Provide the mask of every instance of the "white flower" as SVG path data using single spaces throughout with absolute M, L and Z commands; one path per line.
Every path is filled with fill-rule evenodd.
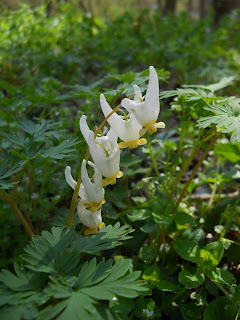
M 120 151 L 117 142 L 117 136 L 111 129 L 107 135 L 108 136 L 97 137 L 94 140 L 94 133 L 89 128 L 86 121 L 86 117 L 87 116 L 83 115 L 80 120 L 80 129 L 89 147 L 90 153 L 92 157 L 97 168 L 100 172 L 106 179 L 103 180 L 102 185 L 104 186 L 108 184 L 112 184 L 116 183 L 116 178 L 122 177 L 122 173 L 119 168 L 120 156 Z
M 88 161 L 88 164 L 92 166 L 94 168 L 94 172 L 93 179 L 94 177 L 94 182 L 91 181 L 88 175 L 86 168 L 86 160 L 84 159 L 82 163 L 81 170 L 81 174 L 82 182 L 80 186 L 79 193 L 78 193 L 80 197 L 84 202 L 85 207 L 87 207 L 92 213 L 98 210 L 101 206 L 101 204 L 105 203 L 104 196 L 104 189 L 102 186 L 102 176 L 101 174 L 96 167 L 92 162 Z M 77 183 L 73 178 L 71 174 L 71 167 L 67 166 L 65 170 L 65 175 L 67 182 L 74 190 Z
M 126 98 L 122 100 L 121 105 L 130 113 L 134 114 L 138 122 L 144 127 L 140 133 L 142 135 L 148 131 L 151 133 L 157 132 L 157 128 L 165 128 L 165 123 L 161 122 L 156 123 L 160 111 L 159 94 L 159 88 L 158 77 L 156 72 L 153 66 L 149 66 L 149 81 L 146 95 L 144 100 L 141 93 L 140 88 L 136 85 L 134 85 L 134 91 L 135 95 L 134 100 L 131 100 Z
M 65 169 L 65 177 L 67 182 L 72 189 L 75 190 L 75 188 L 77 184 L 77 183 L 73 178 L 71 172 L 71 167 L 69 166 L 68 165 Z M 78 194 L 80 198 L 86 198 L 86 196 L 83 184 L 81 184 L 80 187 Z
M 153 309 L 151 312 L 149 309 L 143 309 L 143 313 L 146 314 L 147 318 L 151 317 L 154 313 Z
M 99 228 L 103 225 L 102 221 L 101 212 L 101 208 L 97 211 L 93 213 L 86 208 L 84 204 L 84 199 L 81 199 L 78 204 L 77 209 L 78 215 L 80 220 L 84 225 L 88 227 L 89 228 L 85 230 L 84 235 L 92 234 L 96 234 L 97 233 Z
M 142 128 L 142 126 L 137 120 L 133 114 L 130 115 L 130 119 L 125 120 L 115 112 L 114 112 L 107 120 L 112 129 L 114 130 L 120 139 L 124 141 L 125 142 L 120 142 L 119 147 L 120 148 L 125 148 L 129 146 L 131 148 L 135 148 L 139 145 L 142 145 L 147 143 L 147 139 L 140 139 L 140 135 L 139 132 Z M 105 98 L 103 94 L 101 94 L 100 97 L 100 103 L 102 111 L 105 117 L 107 117 L 113 110 L 108 103 Z

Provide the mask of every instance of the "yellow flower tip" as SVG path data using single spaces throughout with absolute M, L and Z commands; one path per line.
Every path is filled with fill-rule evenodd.
M 156 123 L 155 119 L 154 121 L 149 122 L 144 125 L 144 128 L 148 130 L 147 131 L 151 134 L 155 133 L 156 132 L 158 128 L 165 128 L 165 124 L 164 122 L 160 122 Z
M 121 178 L 123 176 L 123 172 L 121 171 L 120 171 L 116 174 L 116 178 Z
M 158 122 L 157 124 L 156 122 L 156 127 L 160 129 L 162 129 L 166 128 L 166 126 L 164 122 Z
M 86 228 L 84 232 L 84 236 L 90 235 L 93 234 L 97 234 L 98 232 L 98 227 L 94 227 L 96 228 Z
M 128 148 L 126 147 L 132 148 L 130 149 L 136 148 L 140 145 L 143 145 L 147 143 L 147 140 L 144 138 L 140 138 L 142 139 L 127 141 L 129 142 L 120 142 L 119 145 L 120 150 L 122 148 Z
M 99 202 L 91 202 L 90 205 L 90 211 L 93 213 L 97 211 L 101 206 L 103 204 L 107 202 L 103 199 Z
M 85 228 L 84 234 L 83 235 L 85 236 L 90 235 L 94 234 L 92 235 L 96 235 L 100 229 L 101 229 L 104 224 L 104 222 L 102 222 L 98 227 L 92 228 Z
M 98 227 L 99 231 L 105 223 L 103 221 Z
M 121 178 L 123 175 L 122 171 L 120 171 L 112 177 L 108 178 L 110 177 L 105 178 L 102 182 L 102 185 L 103 187 L 108 185 L 111 184 L 112 184 L 112 185 L 116 183 L 116 178 Z

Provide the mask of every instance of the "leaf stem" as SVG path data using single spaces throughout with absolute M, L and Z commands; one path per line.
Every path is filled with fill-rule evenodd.
M 193 148 L 192 152 L 180 171 L 179 172 L 174 181 L 172 185 L 172 190 L 170 194 L 169 193 L 168 198 L 170 198 L 172 197 L 179 182 L 186 171 L 189 167 L 196 155 L 199 151 L 200 147 L 200 145 L 198 142 L 194 148 Z M 204 142 L 208 141 L 211 137 L 215 135 L 215 132 L 203 139 Z M 197 139 L 200 139 L 200 135 L 199 138 Z
M 155 170 L 157 177 L 160 177 L 160 174 L 157 166 L 156 161 L 153 154 L 151 143 L 149 140 L 147 144 L 149 152 L 149 153 L 152 160 L 153 166 Z
M 18 217 L 24 227 L 26 231 L 30 237 L 31 238 L 32 238 L 34 234 L 31 228 L 21 212 L 17 205 L 15 201 L 9 197 L 5 190 L 1 190 L 2 194 L 3 194 L 3 198 L 6 202 L 10 204 L 13 210 L 14 210 Z
M 182 200 L 189 186 L 197 173 L 197 172 L 200 167 L 202 163 L 206 158 L 209 152 L 213 147 L 217 140 L 221 135 L 222 134 L 217 135 L 217 133 L 214 138 L 207 148 L 202 156 L 199 160 L 192 173 L 190 177 L 184 187 L 173 209 L 172 213 L 174 213 L 176 212 L 178 207 Z
M 187 161 L 185 163 L 182 168 L 179 172 L 175 179 L 171 188 L 172 190 L 170 194 L 169 193 L 168 198 L 170 198 L 172 197 L 179 182 L 186 171 L 189 167 L 192 162 L 192 161 L 195 157 L 200 148 L 200 146 L 198 145 L 196 145 Z

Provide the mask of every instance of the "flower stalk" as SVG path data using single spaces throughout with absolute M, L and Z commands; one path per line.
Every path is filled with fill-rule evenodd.
M 24 227 L 30 238 L 32 239 L 32 238 L 34 234 L 31 228 L 18 207 L 15 201 L 9 197 L 5 190 L 1 190 L 2 194 L 2 199 L 3 199 L 8 203 L 9 203 Z
M 217 135 L 216 133 L 212 141 L 207 148 L 202 156 L 199 160 L 192 173 L 184 187 L 173 209 L 172 213 L 174 213 L 177 211 L 178 207 L 182 200 L 188 188 L 195 176 L 202 163 L 206 158 L 207 157 L 209 152 L 213 147 L 218 139 L 221 135 L 222 134 Z

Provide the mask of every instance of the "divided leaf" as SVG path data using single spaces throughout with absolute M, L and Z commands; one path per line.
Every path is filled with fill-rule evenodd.
M 234 141 L 240 142 L 240 106 L 239 99 L 237 99 L 233 101 L 228 103 L 228 104 L 212 106 L 213 105 L 209 105 L 206 107 L 204 107 L 204 109 L 210 111 L 216 115 L 211 116 L 203 117 L 198 120 L 198 126 L 201 128 L 205 128 L 209 126 L 213 123 L 218 127 L 222 127 L 226 128 L 221 131 L 224 133 L 231 133 L 232 131 L 231 139 L 230 137 L 231 142 L 236 142 Z
M 118 221 L 114 226 L 110 225 L 107 226 L 105 225 L 101 228 L 97 235 L 90 237 L 84 237 L 79 234 L 73 244 L 73 248 L 74 246 L 78 252 L 82 252 L 89 253 L 93 254 L 101 250 L 105 250 L 110 249 L 116 246 L 121 245 L 121 241 L 133 238 L 127 234 L 134 232 L 132 228 L 127 225 L 120 227 L 120 223 Z

